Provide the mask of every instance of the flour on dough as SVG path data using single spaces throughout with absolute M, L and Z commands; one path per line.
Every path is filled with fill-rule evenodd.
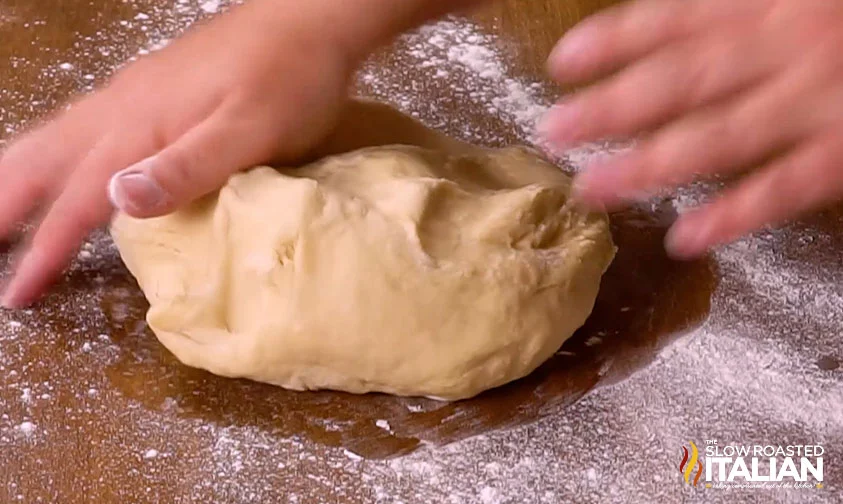
M 349 150 L 295 170 L 260 167 L 234 175 L 223 189 L 167 217 L 143 220 L 118 215 L 111 230 L 124 261 L 151 303 L 147 320 L 160 341 L 184 363 L 224 376 L 244 377 L 296 390 L 323 389 L 462 399 L 527 375 L 547 359 L 581 326 L 592 310 L 601 277 L 615 255 L 606 215 L 581 211 L 569 198 L 571 179 L 526 148 L 480 149 L 447 139 L 380 105 L 353 103 L 351 112 L 380 114 L 404 126 L 394 131 L 404 145 L 365 146 L 391 139 L 380 132 L 355 144 L 342 132 L 329 139 L 326 153 Z

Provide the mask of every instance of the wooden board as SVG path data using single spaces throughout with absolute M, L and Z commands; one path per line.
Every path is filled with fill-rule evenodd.
M 843 237 L 840 212 L 829 212 L 783 232 L 759 238 L 775 245 L 774 269 L 763 274 L 802 282 L 805 268 L 830 282 L 819 292 L 784 283 L 781 297 L 764 289 L 777 284 L 732 255 L 684 264 L 668 260 L 662 250 L 663 234 L 676 215 L 677 203 L 667 201 L 614 214 L 612 230 L 620 252 L 606 277 L 592 318 L 551 360 L 530 377 L 468 401 L 446 404 L 428 400 L 325 392 L 297 393 L 246 381 L 222 379 L 181 365 L 158 343 L 143 322 L 146 303 L 104 234 L 94 236 L 56 292 L 29 312 L 0 313 L 0 477 L 0 502 L 444 502 L 447 495 L 457 502 L 734 502 L 728 494 L 699 494 L 683 486 L 677 473 L 679 446 L 687 438 L 731 437 L 794 443 L 805 436 L 826 444 L 832 458 L 841 454 L 840 416 L 831 407 L 843 383 L 838 367 L 843 335 L 830 333 L 839 305 Z M 530 91 L 532 100 L 548 102 L 557 91 L 541 74 L 544 56 L 558 36 L 578 19 L 609 1 L 520 1 L 500 2 L 457 25 L 455 37 L 468 49 L 465 37 L 478 36 L 496 52 L 492 59 L 507 73 L 465 83 L 462 74 L 472 62 L 459 59 L 444 78 L 431 79 L 431 68 L 419 65 L 418 51 L 449 64 L 448 48 L 430 47 L 423 38 L 404 40 L 375 56 L 364 69 L 357 90 L 390 101 L 455 137 L 492 145 L 524 142 L 529 136 L 515 120 L 523 96 L 491 93 L 471 102 L 472 83 Z M 116 64 L 205 14 L 191 1 L 181 10 L 165 0 L 40 2 L 0 0 L 0 138 L 6 140 L 23 124 L 50 111 L 72 93 L 103 81 Z M 706 319 L 709 328 L 696 342 L 728 337 L 730 323 L 763 349 L 774 338 L 798 343 L 774 355 L 787 359 L 783 387 L 759 396 L 797 407 L 803 379 L 816 386 L 817 404 L 827 415 L 814 423 L 741 410 L 726 400 L 704 395 L 699 389 L 733 385 L 711 368 L 714 385 L 667 378 L 692 358 L 679 351 Z M 843 472 L 830 463 L 827 492 L 797 495 L 795 499 L 831 499 Z M 746 357 L 748 372 L 764 377 L 763 360 Z M 742 362 L 736 350 L 725 344 L 725 363 Z M 814 313 L 822 295 L 829 315 Z M 681 376 L 706 376 L 698 365 Z M 1 264 L 8 273 L 9 246 L 5 246 Z M 810 316 L 793 316 L 802 306 Z

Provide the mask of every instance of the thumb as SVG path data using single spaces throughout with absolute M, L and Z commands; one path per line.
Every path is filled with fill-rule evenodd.
M 234 172 L 260 161 L 258 149 L 232 141 L 236 134 L 215 121 L 208 120 L 189 131 L 174 143 L 157 153 L 115 174 L 109 182 L 108 195 L 113 205 L 122 212 L 137 218 L 147 218 L 165 215 L 194 200 L 221 187 Z

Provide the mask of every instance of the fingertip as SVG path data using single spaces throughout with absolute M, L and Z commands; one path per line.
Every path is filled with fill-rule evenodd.
M 25 308 L 30 304 L 17 297 L 14 293 L 10 292 L 5 292 L 0 300 L 0 307 L 7 310 L 17 310 Z
M 158 216 L 167 212 L 172 204 L 172 197 L 153 176 L 153 167 L 158 161 L 156 157 L 150 157 L 113 175 L 109 181 L 107 191 L 109 200 L 114 208 L 134 217 L 142 218 Z
M 544 116 L 540 121 L 537 127 L 537 131 L 542 138 L 551 145 L 559 149 L 563 149 L 572 147 L 579 143 L 582 136 L 583 112 L 582 107 L 577 103 L 570 101 L 569 102 L 559 103 L 553 106 Z
M 69 222 L 80 222 L 74 220 L 71 211 L 51 211 L 42 222 L 26 248 L 21 248 L 13 260 L 12 275 L 0 298 L 0 304 L 9 309 L 21 309 L 37 301 L 54 282 L 60 278 L 71 259 L 73 251 L 77 249 L 82 236 L 87 233 L 88 225 L 78 228 L 70 226 L 58 227 Z
M 584 64 L 588 47 L 586 38 L 579 33 L 580 31 L 575 28 L 556 43 L 548 56 L 546 63 L 546 68 L 550 76 L 555 80 L 561 82 L 567 82 L 570 78 L 577 73 L 578 68 Z
M 665 249 L 669 257 L 679 260 L 692 260 L 703 256 L 712 245 L 711 240 L 711 225 L 707 222 L 703 211 L 697 211 L 680 217 L 667 232 L 664 241 Z
M 595 181 L 595 175 L 593 170 L 588 169 L 575 175 L 572 186 L 572 197 L 578 202 L 590 208 L 600 208 L 604 207 L 603 201 L 599 189 L 599 185 Z
M 41 261 L 40 254 L 35 250 L 29 250 L 20 255 L 20 259 L 14 268 L 14 273 L 11 280 L 7 283 L 0 299 L 0 304 L 3 308 L 14 310 L 24 308 L 34 302 L 40 295 L 44 281 L 39 279 L 40 265 Z
M 571 83 L 583 80 L 589 77 L 595 60 L 595 53 L 599 43 L 600 31 L 595 25 L 594 20 L 587 20 L 569 30 L 556 44 L 551 51 L 546 62 L 546 67 L 549 74 L 554 80 L 563 83 Z
M 604 186 L 597 182 L 582 181 L 575 179 L 572 191 L 572 197 L 580 204 L 589 210 L 606 212 L 620 208 L 624 206 L 629 198 L 624 197 L 610 187 Z
M 18 308 L 15 301 L 14 297 L 11 296 L 10 293 L 4 291 L 0 299 L 0 308 L 9 310 L 13 310 Z
M 574 178 L 573 192 L 578 199 L 596 208 L 615 209 L 621 207 L 628 202 L 647 200 L 653 195 L 637 183 L 638 176 L 635 171 L 639 169 L 637 159 L 632 152 L 616 155 L 593 163 L 588 166 Z

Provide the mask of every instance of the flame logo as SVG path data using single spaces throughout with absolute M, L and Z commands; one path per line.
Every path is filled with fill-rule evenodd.
M 697 486 L 702 473 L 702 462 L 699 456 L 699 452 L 697 447 L 693 441 L 689 441 L 691 448 L 690 457 L 688 449 L 684 446 L 682 447 L 683 455 L 679 468 L 680 472 L 683 476 L 686 483 L 695 486 Z M 696 465 L 697 470 L 692 481 L 691 476 Z

